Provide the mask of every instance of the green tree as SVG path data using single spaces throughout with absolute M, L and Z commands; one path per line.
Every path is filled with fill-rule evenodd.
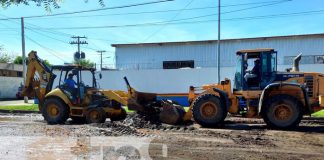
M 18 64 L 22 65 L 23 64 L 23 60 L 22 56 L 16 56 L 16 57 L 13 62 L 14 64 Z M 51 65 L 48 60 L 44 60 L 44 63 L 48 66 L 50 67 Z M 28 60 L 26 62 L 28 65 Z
M 44 60 L 44 62 L 47 66 L 51 67 L 49 66 L 52 66 L 49 62 L 48 60 Z
M 0 0 L 0 4 L 5 8 L 10 6 L 13 5 L 18 5 L 22 4 L 25 5 L 29 5 L 31 1 L 33 3 L 34 3 L 38 6 L 42 6 L 44 7 L 46 11 L 50 12 L 52 6 L 57 9 L 58 8 L 60 8 L 60 4 L 63 3 L 64 0 Z M 101 6 L 105 6 L 104 1 L 105 0 L 98 0 Z M 88 0 L 83 0 L 84 2 L 88 2 Z
M 0 53 L 0 63 L 10 63 L 12 59 L 12 57 L 8 54 L 4 53 Z
M 89 67 L 90 68 L 94 67 L 95 64 L 89 60 L 82 59 L 82 60 L 75 61 L 72 63 L 77 64 L 78 64 L 84 67 Z
M 3 51 L 3 47 L 1 45 L 0 48 L 0 63 L 10 63 L 12 60 L 12 56 L 11 56 Z
M 16 56 L 13 62 L 15 64 L 23 64 L 23 60 L 22 56 Z

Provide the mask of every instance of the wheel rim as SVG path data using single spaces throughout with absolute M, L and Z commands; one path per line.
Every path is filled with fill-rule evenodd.
M 54 104 L 50 104 L 49 106 L 48 104 L 47 110 L 48 114 L 52 117 L 55 117 L 59 115 L 59 107 L 58 106 Z
M 90 111 L 89 115 L 91 122 L 97 122 L 98 121 L 100 117 L 100 113 L 98 111 L 94 110 L 92 111 Z
M 276 106 L 275 107 L 274 111 L 275 119 L 281 121 L 285 121 L 289 120 L 292 116 L 292 114 L 293 116 L 292 111 L 289 105 L 284 104 L 280 104 Z
M 201 110 L 202 117 L 206 118 L 210 118 L 214 117 L 217 113 L 218 112 L 217 107 L 214 103 L 210 102 L 208 102 L 204 103 L 201 107 L 200 112 Z

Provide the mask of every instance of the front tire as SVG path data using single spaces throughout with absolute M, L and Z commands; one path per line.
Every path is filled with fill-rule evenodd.
M 226 108 L 221 101 L 220 98 L 215 95 L 211 94 L 206 94 L 199 96 L 193 103 L 193 117 L 195 121 L 199 124 L 204 127 L 214 127 L 224 122 L 225 117 L 226 119 L 227 112 Z
M 92 108 L 88 109 L 86 116 L 86 119 L 87 123 L 104 123 L 106 120 L 106 113 L 103 109 L 103 108 L 98 107 L 96 108 Z
M 47 98 L 49 99 L 45 99 L 44 105 L 42 108 L 42 114 L 49 125 L 50 124 L 62 124 L 66 122 L 66 121 L 69 117 L 69 110 L 65 103 L 60 100 L 61 99 L 55 98 Z
M 288 95 L 276 95 L 268 100 L 264 109 L 263 114 L 263 118 L 265 122 L 270 128 L 283 129 L 292 128 L 297 126 L 300 122 L 302 118 L 302 111 L 300 106 L 296 98 L 293 97 Z

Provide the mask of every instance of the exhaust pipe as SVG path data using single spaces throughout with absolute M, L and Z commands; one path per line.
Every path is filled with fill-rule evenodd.
M 295 57 L 293 61 L 293 65 L 292 72 L 299 72 L 299 63 L 301 59 L 302 55 L 302 53 L 301 53 Z

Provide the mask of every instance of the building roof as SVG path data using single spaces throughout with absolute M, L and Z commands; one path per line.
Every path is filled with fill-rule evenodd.
M 175 44 L 184 44 L 201 43 L 215 43 L 218 41 L 216 40 L 204 40 L 200 41 L 188 41 L 170 42 L 165 42 L 147 43 L 139 43 L 121 44 L 113 44 L 110 46 L 114 47 L 131 46 L 139 46 L 154 45 L 158 45 Z M 310 37 L 324 37 L 324 33 L 320 33 L 316 34 L 310 34 L 292 35 L 278 36 L 266 37 L 262 37 L 246 38 L 228 39 L 224 39 L 220 41 L 230 41 L 247 40 L 265 40 L 270 39 L 287 38 L 293 38 Z
M 274 52 L 274 49 L 270 48 L 260 48 L 256 49 L 252 49 L 242 50 L 237 51 L 238 56 L 240 54 L 246 53 L 250 53 L 255 54 L 253 53 L 268 52 Z
M 69 71 L 73 69 L 85 70 L 94 71 L 97 69 L 89 67 L 85 67 L 78 65 L 53 65 L 52 68 L 54 70 L 58 70 Z

